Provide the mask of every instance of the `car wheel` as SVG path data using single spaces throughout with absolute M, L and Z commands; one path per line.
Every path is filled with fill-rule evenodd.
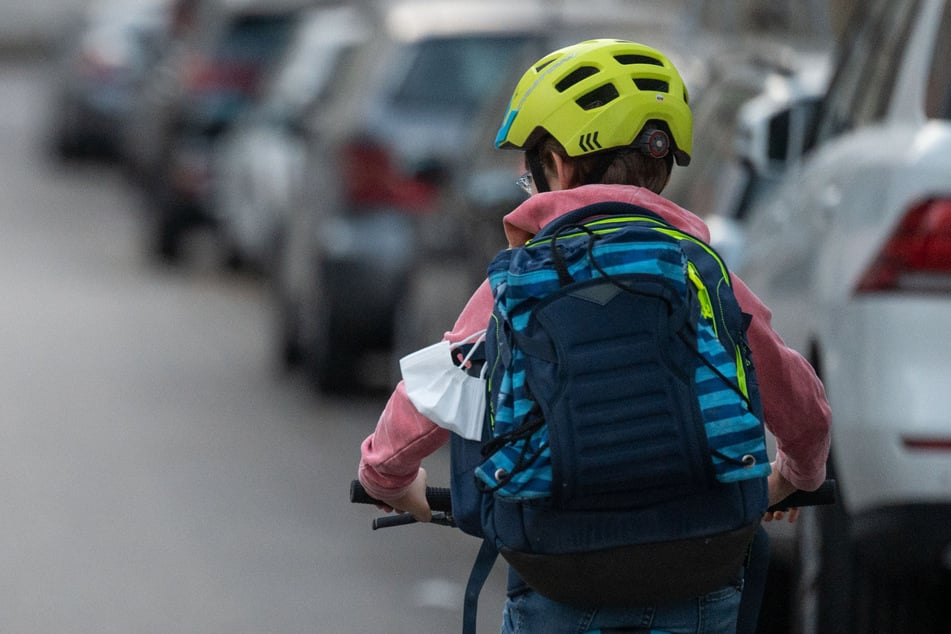
M 797 524 L 794 574 L 794 586 L 795 590 L 793 611 L 794 631 L 804 634 L 848 634 L 852 632 L 852 599 L 855 582 L 855 566 L 854 549 L 849 538 L 849 520 L 841 502 L 833 505 L 801 508 Z
M 239 247 L 225 236 L 221 236 L 220 243 L 221 261 L 224 268 L 229 271 L 239 273 L 245 273 L 250 272 L 253 268 Z
M 75 159 L 82 158 L 82 145 L 71 135 L 66 132 L 58 132 L 52 143 L 52 154 L 55 159 L 62 162 L 67 162 Z
M 356 392 L 362 385 L 357 372 L 358 351 L 351 349 L 344 340 L 330 341 L 326 340 L 311 347 L 311 353 L 308 359 L 308 369 L 318 390 L 325 394 L 346 394 Z
M 300 359 L 305 373 L 319 391 L 326 394 L 340 394 L 354 392 L 360 384 L 356 370 L 359 353 L 347 331 L 346 325 L 335 318 L 336 302 L 345 300 L 328 291 L 321 270 L 312 270 L 305 283 L 305 289 L 296 306 L 296 334 L 300 347 Z
M 357 363 L 360 351 L 354 347 L 351 337 L 347 336 L 343 329 L 334 327 L 332 298 L 325 296 L 324 303 L 318 309 L 310 310 L 303 318 L 307 320 L 304 350 L 304 358 L 305 370 L 319 391 L 326 394 L 345 394 L 355 392 L 361 384 L 357 371 Z
M 282 370 L 289 371 L 299 366 L 303 358 L 303 350 L 300 341 L 299 311 L 291 300 L 278 296 L 275 300 L 276 310 L 275 325 L 275 337 L 278 362 Z
M 854 632 L 914 632 L 918 634 L 944 634 L 951 631 L 951 618 L 948 614 L 947 601 L 951 587 L 951 574 L 933 569 L 902 568 L 893 564 L 873 564 L 877 560 L 869 552 L 856 557 L 853 612 L 855 621 Z
M 173 263 L 180 261 L 182 257 L 181 248 L 182 230 L 180 224 L 170 212 L 161 212 L 155 237 L 155 255 L 164 262 Z

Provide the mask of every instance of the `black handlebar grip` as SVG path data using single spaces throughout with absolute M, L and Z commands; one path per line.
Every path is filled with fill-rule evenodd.
M 814 491 L 796 491 L 779 502 L 767 508 L 769 512 L 782 511 L 786 511 L 792 508 L 807 506 L 829 505 L 836 503 L 837 493 L 836 479 L 827 479 L 819 488 Z
M 442 512 L 451 513 L 452 508 L 451 503 L 451 494 L 449 488 L 441 487 L 426 487 L 426 497 L 431 509 L 436 512 Z M 389 506 L 387 504 L 370 496 L 365 490 L 358 480 L 352 480 L 350 490 L 350 502 L 355 503 Z
M 373 519 L 372 528 L 374 530 L 384 528 L 406 525 L 416 522 L 415 518 L 410 513 L 400 513 L 402 514 L 387 515 Z

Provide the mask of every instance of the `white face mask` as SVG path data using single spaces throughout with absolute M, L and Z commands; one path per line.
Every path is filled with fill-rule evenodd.
M 485 331 L 480 331 L 455 346 L 474 341 L 472 348 L 461 364 L 457 365 L 454 361 L 453 351 L 454 347 L 444 340 L 407 355 L 400 360 L 401 371 L 407 395 L 418 411 L 438 425 L 467 439 L 481 440 L 486 398 L 486 391 L 484 377 L 485 365 L 478 377 L 470 375 L 467 371 L 470 359 L 480 343 L 484 340 Z

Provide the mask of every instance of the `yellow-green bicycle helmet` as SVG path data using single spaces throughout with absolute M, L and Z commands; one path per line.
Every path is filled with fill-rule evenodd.
M 615 148 L 634 146 L 655 157 L 663 157 L 670 151 L 679 166 L 689 164 L 692 142 L 692 117 L 688 103 L 687 90 L 679 73 L 667 57 L 654 48 L 633 42 L 613 39 L 594 39 L 551 52 L 529 68 L 517 85 L 495 143 L 497 148 L 529 150 L 546 131 L 563 145 L 569 156 L 581 156 Z M 666 127 L 669 136 L 651 132 Z

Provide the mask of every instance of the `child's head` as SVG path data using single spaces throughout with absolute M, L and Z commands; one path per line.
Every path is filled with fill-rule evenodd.
M 555 51 L 532 65 L 518 83 L 496 141 L 496 147 L 522 149 L 539 191 L 547 191 L 552 175 L 563 187 L 594 183 L 638 184 L 659 193 L 667 182 L 672 164 L 687 165 L 690 159 L 692 124 L 686 87 L 676 69 L 667 57 L 655 49 L 636 43 L 618 40 L 602 39 L 587 41 Z

